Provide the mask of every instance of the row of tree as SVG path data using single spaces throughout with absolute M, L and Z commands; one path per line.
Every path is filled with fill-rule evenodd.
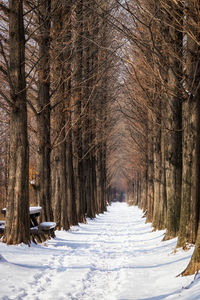
M 55 220 L 58 229 L 68 229 L 70 225 L 85 221 L 86 216 L 93 218 L 95 214 L 106 210 L 106 202 L 111 196 L 116 186 L 125 189 L 131 204 L 138 205 L 146 211 L 147 222 L 151 222 L 156 230 L 166 228 L 165 240 L 178 236 L 177 246 L 186 249 L 190 243 L 195 244 L 195 251 L 188 267 L 182 274 L 190 274 L 200 269 L 200 201 L 199 196 L 200 152 L 199 117 L 200 75 L 199 40 L 200 5 L 197 0 L 186 1 L 164 0 L 107 1 L 103 0 L 94 1 L 88 0 L 65 1 L 51 0 L 10 1 L 8 7 L 5 0 L 0 2 L 1 18 L 0 68 L 2 85 L 0 90 L 1 102 L 1 114 L 6 121 L 0 123 L 2 148 L 0 163 L 5 169 L 0 175 L 0 186 L 2 195 L 7 198 L 6 232 L 4 238 L 7 243 L 29 243 L 30 237 L 28 219 L 28 210 L 30 202 L 43 206 L 42 220 Z M 5 137 L 8 130 L 8 118 L 10 127 L 9 139 Z
M 112 124 L 112 120 L 108 118 L 109 114 L 109 99 L 108 86 L 110 78 L 109 70 L 112 63 L 112 50 L 107 50 L 109 34 L 107 19 L 109 7 L 107 1 L 103 0 L 96 2 L 88 0 L 67 1 L 49 0 L 18 0 L 0 1 L 1 28 L 0 55 L 1 86 L 0 91 L 1 120 L 7 120 L 0 124 L 2 135 L 2 148 L 5 154 L 0 153 L 0 162 L 4 168 L 0 175 L 1 191 L 4 195 L 0 205 L 4 205 L 7 197 L 6 224 L 4 239 L 7 244 L 30 243 L 29 204 L 40 205 L 42 209 L 41 221 L 55 221 L 58 229 L 67 229 L 72 225 L 86 221 L 86 217 L 94 218 L 96 214 L 105 211 L 108 192 L 106 163 L 107 159 L 107 141 Z M 2 134 L 8 131 L 9 123 L 9 138 Z
M 200 33 L 199 29 L 200 13 L 200 4 L 197 0 L 183 1 L 168 0 L 162 1 L 146 0 L 137 0 L 133 2 L 129 1 L 119 2 L 123 13 L 127 15 L 131 21 L 129 26 L 125 21 L 118 25 L 128 41 L 123 60 L 125 61 L 124 73 L 126 73 L 123 85 L 126 99 L 120 108 L 126 119 L 127 129 L 133 148 L 129 155 L 133 157 L 131 167 L 134 171 L 128 185 L 133 199 L 132 203 L 138 205 L 146 211 L 147 222 L 152 222 L 154 229 L 161 229 L 166 228 L 165 240 L 178 236 L 177 247 L 187 248 L 189 244 L 195 244 L 195 249 L 190 264 L 182 274 L 186 275 L 191 274 L 200 269 L 200 196 L 199 189 L 200 159 L 200 76 Z

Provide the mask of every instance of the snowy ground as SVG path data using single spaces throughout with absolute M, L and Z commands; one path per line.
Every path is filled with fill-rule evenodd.
M 42 245 L 33 245 L 29 248 L 24 245 L 10 246 L 0 243 L 0 299 L 6 300 L 11 299 L 59 300 L 63 299 L 70 300 L 100 300 L 157 299 L 200 299 L 200 279 L 193 281 L 193 276 L 187 277 L 176 277 L 187 265 L 193 250 L 186 252 L 179 250 L 175 255 L 173 251 L 176 244 L 176 239 L 162 242 L 164 231 L 152 232 L 151 224 L 145 224 L 145 219 L 141 218 L 142 213 L 137 207 L 129 207 L 124 203 L 115 203 L 108 208 L 108 212 L 98 216 L 95 220 L 88 220 L 87 224 L 74 227 L 68 232 L 56 232 L 56 238 Z

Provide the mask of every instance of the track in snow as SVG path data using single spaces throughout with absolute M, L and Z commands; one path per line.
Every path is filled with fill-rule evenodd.
M 22 286 L 13 284 L 8 285 L 10 297 L 4 297 L 0 299 L 51 300 L 108 300 L 175 299 L 179 298 L 183 291 L 182 286 L 186 285 L 192 280 L 187 278 L 176 278 L 175 276 L 185 268 L 191 255 L 180 251 L 175 255 L 172 251 L 176 244 L 176 239 L 165 242 L 161 242 L 165 231 L 152 232 L 151 224 L 146 224 L 141 211 L 136 207 L 130 207 L 125 203 L 113 203 L 104 214 L 99 215 L 95 220 L 88 220 L 88 223 L 75 226 L 68 232 L 61 231 L 56 233 L 56 238 L 48 242 L 47 247 L 38 245 L 30 248 L 29 253 L 25 252 L 24 260 L 18 253 L 15 257 L 17 263 L 15 267 L 18 274 L 24 278 Z M 8 255 L 7 260 L 15 259 Z M 183 299 L 192 299 L 187 297 Z

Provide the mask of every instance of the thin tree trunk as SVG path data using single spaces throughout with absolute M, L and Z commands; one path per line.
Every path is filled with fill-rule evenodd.
M 153 130 L 152 132 L 153 122 L 152 117 L 150 112 L 149 111 L 148 122 L 148 152 L 147 157 L 148 155 L 147 174 L 147 217 L 146 221 L 148 222 L 152 222 L 153 218 L 154 202 L 154 180 L 153 182 L 154 176 L 154 172 L 153 153 Z
M 51 190 L 50 192 L 51 178 L 50 153 L 51 149 L 50 134 L 50 52 L 50 22 L 51 0 L 45 0 L 43 1 L 39 1 L 39 31 L 40 29 L 39 38 L 39 53 L 40 61 L 38 67 L 38 110 L 39 112 L 37 116 L 38 145 L 37 155 L 36 159 L 37 183 L 37 187 L 36 191 L 37 195 L 37 201 L 38 205 L 42 206 L 42 220 L 49 221 L 53 219 L 53 214 L 51 202 Z
M 74 85 L 73 98 L 73 124 L 74 122 L 73 131 L 73 148 L 74 160 L 73 164 L 74 170 L 75 186 L 76 206 L 77 218 L 79 222 L 84 222 L 83 199 L 83 164 L 82 157 L 83 153 L 82 146 L 82 128 L 81 123 L 82 111 L 83 91 L 82 87 L 83 81 L 83 0 L 78 0 L 75 7 L 75 17 L 76 15 L 75 26 L 76 30 L 75 35 L 75 41 L 74 64 L 74 74 L 73 81 Z
M 68 215 L 69 225 L 77 225 L 78 223 L 77 216 L 75 192 L 75 181 L 74 176 L 73 159 L 72 140 L 71 118 L 71 114 L 70 109 L 67 114 L 68 123 L 68 126 L 66 126 L 67 137 L 66 144 L 66 153 L 67 161 L 66 159 L 67 169 L 67 186 L 68 206 Z M 69 102 L 69 107 L 71 107 L 70 104 Z
M 159 124 L 158 126 L 156 121 L 154 127 L 154 153 L 153 151 L 154 160 L 153 158 L 154 164 L 154 205 L 153 218 L 152 225 L 154 228 L 155 229 L 161 229 L 161 221 L 160 217 L 161 217 L 160 213 L 161 189 L 161 143 L 161 130 Z
M 165 164 L 166 176 L 166 185 L 167 207 L 167 231 L 165 236 L 165 240 L 176 237 L 178 233 L 179 229 L 180 212 L 181 202 L 181 190 L 182 168 L 182 159 L 181 155 L 182 147 L 182 122 L 181 118 L 182 114 L 182 99 L 180 91 L 180 82 L 182 79 L 182 66 L 179 60 L 179 56 L 182 52 L 182 33 L 175 29 L 175 27 L 171 27 L 169 30 L 170 39 L 169 43 L 170 43 L 172 53 L 169 58 L 168 81 L 168 85 L 169 93 L 165 108 L 166 112 L 166 118 L 165 122 L 166 128 L 165 144 L 166 150 L 165 154 L 166 158 Z M 175 10 L 175 6 L 171 8 Z M 180 10 L 180 16 L 182 15 Z
M 68 110 L 69 104 L 64 102 L 69 102 L 71 89 L 70 84 L 71 66 L 70 68 L 71 53 L 70 49 L 71 37 L 71 9 L 69 1 L 65 3 L 54 0 L 52 3 L 52 10 L 53 14 L 52 19 L 52 59 L 51 57 L 52 65 L 52 74 L 53 88 L 57 90 L 53 99 L 52 104 L 55 107 L 52 112 L 51 120 L 52 139 L 54 142 L 54 147 L 51 153 L 52 162 L 51 171 L 51 178 L 52 186 L 51 190 L 52 196 L 52 204 L 54 208 L 54 219 L 57 224 L 58 229 L 69 229 L 67 206 L 68 197 L 67 194 L 66 145 L 65 130 L 66 124 L 70 121 L 65 118 L 69 115 L 64 112 Z M 67 43 L 67 48 L 64 52 L 66 45 Z

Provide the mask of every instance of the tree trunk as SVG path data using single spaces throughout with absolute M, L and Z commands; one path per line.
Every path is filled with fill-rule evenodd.
M 167 213 L 167 231 L 165 236 L 165 240 L 176 237 L 178 233 L 179 229 L 181 199 L 181 191 L 182 159 L 181 155 L 182 147 L 182 122 L 181 118 L 182 114 L 182 100 L 180 88 L 181 84 L 180 83 L 182 79 L 182 65 L 180 62 L 179 57 L 182 52 L 182 33 L 175 29 L 175 24 L 174 27 L 170 27 L 169 32 L 169 40 L 171 52 L 169 58 L 168 81 L 168 85 L 169 95 L 168 95 L 165 108 L 166 112 L 165 127 L 166 125 L 165 147 L 166 151 L 165 154 L 166 158 L 165 162 L 166 178 Z M 175 12 L 176 7 L 172 6 L 172 7 Z M 180 16 L 182 16 L 182 12 L 180 11 Z
M 71 112 L 69 108 L 67 115 L 68 122 L 68 126 L 66 126 L 67 137 L 66 144 L 66 153 L 67 161 L 66 159 L 67 169 L 67 187 L 68 207 L 68 215 L 69 225 L 77 225 L 78 223 L 77 216 L 75 192 L 75 181 L 74 177 L 73 158 L 72 143 L 72 139 Z M 70 103 L 69 102 L 69 107 L 71 107 Z
M 54 0 L 52 3 L 52 59 L 52 81 L 53 89 L 56 90 L 52 103 L 53 109 L 51 118 L 52 142 L 54 142 L 53 148 L 51 154 L 52 161 L 51 172 L 51 182 L 52 204 L 54 208 L 54 220 L 57 224 L 58 229 L 69 229 L 67 206 L 67 192 L 66 147 L 65 127 L 69 120 L 65 118 L 69 115 L 64 112 L 69 109 L 69 103 L 71 89 L 70 84 L 71 67 L 70 62 L 71 50 L 70 52 L 71 34 L 71 8 L 68 1 L 64 4 Z M 64 52 L 66 42 L 68 46 Z
M 148 119 L 148 152 L 147 157 L 148 155 L 147 172 L 147 217 L 146 221 L 148 222 L 152 222 L 153 218 L 154 202 L 154 172 L 153 153 L 153 129 L 152 131 L 153 126 L 153 122 L 151 114 L 151 112 L 149 112 Z
M 159 125 L 157 125 L 158 119 L 154 126 L 154 149 L 153 153 L 154 169 L 154 206 L 153 217 L 152 226 L 156 229 L 161 229 L 161 218 L 160 220 L 161 214 L 160 208 L 161 194 L 161 162 L 162 164 L 161 157 L 161 129 Z
M 10 114 L 10 140 L 9 163 L 9 173 L 8 196 L 6 216 L 6 227 L 4 241 L 8 244 L 30 243 L 30 234 L 29 230 L 30 226 L 29 215 L 29 153 L 28 148 L 27 125 L 26 89 L 25 72 L 25 42 L 23 16 L 23 1 L 15 1 L 9 0 L 9 7 L 10 11 L 9 16 L 9 40 L 10 62 L 10 73 L 12 82 L 10 98 L 13 104 Z
M 139 204 L 139 207 L 145 211 L 147 210 L 147 172 L 148 171 L 144 170 L 141 175 L 141 200 Z
M 181 275 L 184 276 L 192 275 L 200 270 L 200 222 L 199 222 L 197 234 L 197 240 L 196 238 L 195 248 L 191 259 L 187 267 L 182 273 Z
M 166 179 L 165 160 L 166 160 L 165 156 L 165 136 L 166 132 L 165 127 L 165 105 L 166 104 L 162 103 L 162 107 L 161 109 L 162 113 L 161 122 L 161 172 L 160 191 L 160 199 L 159 203 L 160 207 L 160 224 L 159 228 L 161 229 L 165 229 L 167 225 L 167 205 L 166 186 Z
M 41 219 L 45 221 L 49 221 L 53 219 L 53 214 L 51 202 L 51 194 L 50 189 L 51 181 L 50 150 L 51 152 L 50 131 L 50 52 L 50 22 L 51 0 L 45 0 L 43 1 L 39 1 L 39 32 L 39 55 L 40 59 L 38 67 L 38 111 L 37 120 L 38 142 L 38 147 L 36 160 L 37 182 L 37 204 L 42 207 L 42 214 Z
M 83 0 L 78 0 L 75 7 L 75 17 L 76 15 L 75 26 L 76 31 L 75 34 L 75 41 L 74 64 L 74 70 L 73 83 L 74 85 L 73 96 L 73 145 L 74 163 L 73 161 L 75 184 L 76 210 L 78 222 L 84 222 L 85 216 L 84 217 L 83 204 L 83 163 L 82 158 L 83 154 L 82 145 L 82 129 L 81 122 L 82 112 L 83 90 L 82 86 L 83 82 Z
M 199 57 L 200 49 L 198 45 L 192 37 L 188 34 L 187 39 L 187 49 L 186 56 L 187 76 L 186 85 L 188 92 L 188 97 L 183 104 L 183 144 L 182 157 L 183 161 L 182 182 L 182 199 L 181 206 L 180 229 L 177 246 L 180 247 L 185 247 L 187 243 L 195 243 L 196 240 L 197 230 L 199 219 L 199 206 L 200 202 L 199 183 L 200 166 L 199 159 L 199 129 L 199 113 L 200 115 L 199 104 L 200 90 L 199 86 L 200 72 L 200 62 Z M 198 15 L 195 6 L 196 1 L 193 0 L 188 3 L 188 13 L 187 20 L 190 32 L 192 32 L 198 41 L 199 39 L 199 34 L 193 24 L 198 24 Z
M 198 159 L 199 153 L 197 153 L 199 145 L 199 129 L 198 118 L 199 120 L 197 105 L 199 106 L 197 99 L 194 98 L 186 100 L 183 104 L 183 126 L 184 130 L 183 135 L 183 162 L 182 185 L 182 198 L 181 207 L 180 230 L 177 247 L 185 247 L 187 243 L 195 243 L 197 230 L 199 205 L 199 185 L 198 181 L 199 169 Z

